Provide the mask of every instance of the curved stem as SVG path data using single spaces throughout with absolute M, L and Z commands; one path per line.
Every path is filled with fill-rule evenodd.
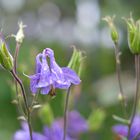
M 135 57 L 135 64 L 136 78 L 136 91 L 134 99 L 134 103 L 132 112 L 131 117 L 130 123 L 128 127 L 129 127 L 128 132 L 128 139 L 130 135 L 130 130 L 133 123 L 134 118 L 136 113 L 137 103 L 138 105 L 138 99 L 139 87 L 139 83 L 140 71 L 140 67 L 139 62 L 140 64 L 139 59 L 139 55 L 136 54 Z
M 65 107 L 64 112 L 64 131 L 63 140 L 66 140 L 67 126 L 67 113 L 69 100 L 70 91 L 71 85 L 68 89 L 66 97 Z
M 32 132 L 31 121 L 30 110 L 28 106 L 27 97 L 26 96 L 24 87 L 21 80 L 17 75 L 14 70 L 12 70 L 10 71 L 12 75 L 15 79 L 19 85 L 21 89 L 24 101 L 26 110 L 27 112 L 26 111 L 27 115 L 27 120 L 29 128 L 30 136 L 30 140 L 33 140 L 32 136 Z
M 122 105 L 124 109 L 124 115 L 126 116 L 127 113 L 125 112 L 127 111 L 126 108 L 126 103 L 124 94 L 122 86 L 122 84 L 121 80 L 122 82 L 121 77 L 121 71 L 120 60 L 120 56 L 121 54 L 118 46 L 118 42 L 116 42 L 115 45 L 115 50 L 116 64 L 116 70 L 118 82 L 119 87 L 119 91 L 121 96 Z

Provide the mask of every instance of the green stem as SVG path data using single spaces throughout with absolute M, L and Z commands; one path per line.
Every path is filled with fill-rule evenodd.
M 27 120 L 29 128 L 30 138 L 30 140 L 33 140 L 32 136 L 32 132 L 31 121 L 30 108 L 29 110 L 27 99 L 25 92 L 25 90 L 21 80 L 17 75 L 14 70 L 11 70 L 11 73 L 12 75 L 19 85 L 21 89 L 22 93 L 25 106 L 27 113 Z
M 66 97 L 65 107 L 64 112 L 64 131 L 63 140 L 66 140 L 67 126 L 67 113 L 69 100 L 70 91 L 71 85 L 68 89 Z
M 14 70 L 17 75 L 17 61 L 20 48 L 21 44 L 20 45 L 17 41 L 16 46 L 16 48 L 14 56 Z M 25 114 L 21 104 L 20 101 L 18 87 L 16 79 L 14 82 L 15 82 L 15 86 L 17 98 L 18 104 L 19 105 L 18 107 L 19 113 L 21 111 L 24 115 L 25 117 Z

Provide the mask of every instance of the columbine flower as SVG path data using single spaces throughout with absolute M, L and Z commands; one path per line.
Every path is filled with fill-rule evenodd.
M 26 122 L 23 122 L 22 125 L 22 129 L 17 131 L 14 135 L 13 138 L 13 140 L 30 140 L 29 129 Z M 43 135 L 39 133 L 34 132 L 32 133 L 33 139 L 34 140 L 46 140 L 46 137 Z
M 130 131 L 130 135 L 128 140 L 133 140 L 140 132 L 140 116 L 138 115 L 136 115 L 132 124 Z M 114 132 L 122 137 L 125 137 L 126 138 L 128 134 L 128 126 L 127 125 L 123 125 L 119 124 L 121 125 L 115 125 L 113 128 L 113 130 Z M 140 135 L 139 137 L 135 140 L 140 140 Z
M 69 112 L 68 114 L 67 121 L 68 119 L 67 126 L 67 133 L 70 137 L 75 138 L 77 138 L 80 134 L 88 131 L 88 125 L 86 121 L 81 115 L 80 113 L 74 110 L 74 111 Z M 63 129 L 63 121 L 64 123 L 63 119 L 59 119 L 57 120 L 52 124 L 55 124 L 61 126 Z
M 44 49 L 42 53 L 38 54 L 36 57 L 36 71 L 35 75 L 31 75 L 30 78 L 31 81 L 30 84 L 31 91 L 34 93 L 36 93 L 38 89 L 41 89 L 41 93 L 43 94 L 47 94 L 50 92 L 51 95 L 54 95 L 55 93 L 55 88 L 66 89 L 68 89 L 71 85 L 72 84 L 76 85 L 80 83 L 81 82 L 79 78 L 75 72 L 71 69 L 66 67 L 62 67 L 62 68 L 57 64 L 54 57 L 54 53 L 52 49 L 47 48 L 45 49 Z

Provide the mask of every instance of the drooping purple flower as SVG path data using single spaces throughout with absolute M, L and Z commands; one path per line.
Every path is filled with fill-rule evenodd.
M 55 123 L 50 127 L 52 128 L 48 128 L 46 125 L 44 128 L 44 135 L 46 136 L 46 140 L 63 140 L 63 129 L 60 127 L 61 126 Z M 75 139 L 70 138 L 67 134 L 66 139 L 67 140 L 77 140 Z
M 136 115 L 134 118 L 130 131 L 130 135 L 128 140 L 133 140 L 140 132 L 140 115 Z M 126 125 L 120 125 L 122 124 L 113 126 L 113 130 L 114 132 L 122 137 L 127 137 L 128 133 L 128 126 Z M 139 137 L 135 140 L 140 140 L 140 137 Z
M 50 91 L 53 96 L 55 89 L 55 88 L 66 89 L 67 89 L 72 85 L 70 84 L 78 85 L 81 81 L 80 79 L 75 72 L 71 69 L 66 67 L 62 67 L 62 68 L 56 63 L 53 50 L 49 49 L 51 48 L 48 48 L 44 49 L 42 53 L 41 53 L 36 56 L 36 72 L 35 74 L 30 76 L 30 87 L 32 92 L 35 93 L 36 93 L 38 89 L 41 89 L 41 93 L 44 94 L 48 94 Z
M 80 113 L 74 110 L 74 111 L 69 112 L 67 118 L 67 133 L 70 137 L 75 138 L 77 138 L 79 135 L 80 134 L 88 131 L 88 125 L 86 121 L 80 114 Z M 63 121 L 64 123 L 63 119 L 58 119 L 60 120 L 57 120 L 53 123 L 56 125 L 58 125 L 62 127 L 63 129 Z
M 26 122 L 22 122 L 22 129 L 15 132 L 14 137 L 13 135 L 13 140 L 30 140 L 30 136 L 28 127 Z M 32 133 L 33 140 L 46 140 L 46 137 L 43 135 L 39 133 L 35 132 Z

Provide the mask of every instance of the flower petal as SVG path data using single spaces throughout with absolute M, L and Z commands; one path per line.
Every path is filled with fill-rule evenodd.
M 32 93 L 36 93 L 38 88 L 36 86 L 40 77 L 40 75 L 38 74 L 33 75 L 29 76 L 30 80 L 30 88 L 32 92 Z
M 40 73 L 41 69 L 41 63 L 40 58 L 42 54 L 40 52 L 36 57 L 36 73 Z
M 115 125 L 115 127 L 114 125 L 112 129 L 113 131 L 114 132 L 119 135 L 122 136 L 126 137 L 128 132 L 128 126 L 124 125 Z
M 132 125 L 131 129 L 130 130 L 130 139 L 134 139 L 135 136 L 139 133 L 140 133 L 140 116 L 139 115 L 135 115 Z M 139 139 L 137 140 L 140 140 L 140 136 Z
M 66 81 L 68 81 L 73 84 L 76 85 L 78 85 L 81 81 L 77 74 L 71 69 L 66 67 L 63 67 L 62 70 L 66 79 Z
M 41 94 L 48 94 L 51 89 L 51 86 L 49 86 L 41 88 Z
M 40 78 L 38 83 L 37 86 L 39 88 L 45 87 L 51 84 L 52 84 L 51 77 L 50 78 L 51 74 L 50 71 L 46 58 L 46 54 L 43 53 L 42 56 L 41 70 L 40 74 Z
M 86 132 L 88 129 L 88 125 L 85 119 L 81 116 L 79 112 L 75 111 L 72 111 L 68 113 L 68 134 L 72 137 L 76 137 L 81 133 Z

